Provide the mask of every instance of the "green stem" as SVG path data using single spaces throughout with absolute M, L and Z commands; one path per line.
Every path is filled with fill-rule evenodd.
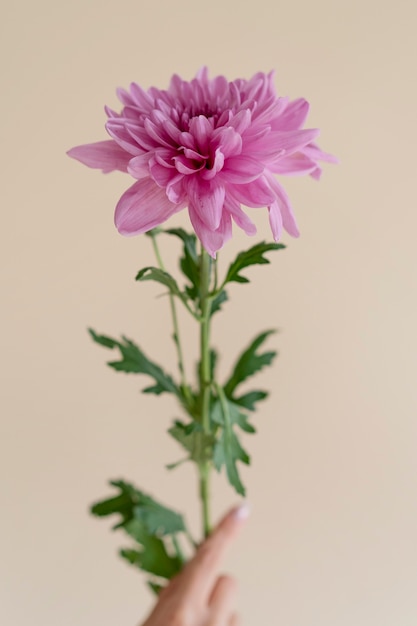
M 211 259 L 207 252 L 202 248 L 200 259 L 200 287 L 201 291 L 200 302 L 200 306 L 202 319 L 200 324 L 200 354 L 201 358 L 200 377 L 201 417 L 201 422 L 204 434 L 211 435 L 210 418 L 210 391 L 211 383 L 210 360 L 210 325 L 211 299 L 209 294 L 210 288 L 211 266 Z M 204 460 L 199 463 L 200 485 L 200 494 L 202 505 L 203 531 L 206 538 L 209 535 L 211 530 L 209 501 L 210 495 L 209 485 L 210 477 L 211 464 L 209 460 Z
M 170 291 L 169 296 L 171 313 L 174 331 L 173 336 L 174 342 L 176 346 L 178 358 L 178 365 L 180 373 L 182 387 L 184 392 L 187 393 L 188 387 L 186 381 L 183 353 L 180 338 L 179 327 L 174 296 Z M 166 271 L 159 249 L 157 242 L 157 236 L 155 232 L 151 231 L 150 233 L 153 247 L 159 268 L 163 271 Z

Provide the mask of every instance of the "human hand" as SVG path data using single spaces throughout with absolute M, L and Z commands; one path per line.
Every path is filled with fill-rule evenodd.
M 248 505 L 244 504 L 229 512 L 218 525 L 209 538 L 202 543 L 196 554 L 160 594 L 157 604 L 143 626 L 238 626 L 240 622 L 237 614 L 234 609 L 237 587 L 235 579 L 229 576 L 219 575 L 219 569 L 228 546 L 238 533 L 249 512 Z

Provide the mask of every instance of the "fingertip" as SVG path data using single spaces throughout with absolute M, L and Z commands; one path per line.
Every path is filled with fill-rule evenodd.
M 248 501 L 246 500 L 245 500 L 232 510 L 232 514 L 235 519 L 239 521 L 243 521 L 247 519 L 250 515 L 251 511 L 251 508 Z

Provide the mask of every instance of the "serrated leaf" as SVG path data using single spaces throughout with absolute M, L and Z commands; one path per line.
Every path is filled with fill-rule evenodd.
M 275 350 L 262 353 L 258 353 L 257 350 L 270 335 L 276 331 L 270 329 L 260 334 L 254 339 L 246 350 L 240 355 L 235 364 L 231 375 L 224 387 L 225 393 L 228 398 L 232 398 L 233 393 L 237 386 L 263 368 L 270 365 L 277 354 Z
M 250 464 L 250 457 L 242 447 L 232 425 L 237 424 L 248 432 L 254 432 L 253 428 L 247 421 L 247 416 L 241 413 L 237 407 L 225 397 L 223 392 L 221 392 L 221 397 L 214 403 L 211 414 L 212 421 L 221 425 L 221 430 L 214 449 L 213 462 L 219 472 L 224 465 L 225 467 L 227 476 L 230 483 L 240 495 L 245 495 L 245 488 L 242 483 L 237 467 L 237 462 L 240 461 L 246 464 Z
M 186 297 L 179 287 L 175 279 L 171 274 L 156 267 L 148 266 L 139 271 L 136 276 L 135 279 L 139 281 L 146 281 L 151 280 L 159 283 L 167 287 L 172 294 L 178 297 L 187 305 L 187 301 Z
M 225 406 L 227 410 L 227 418 L 229 421 L 231 426 L 236 425 L 246 432 L 249 433 L 255 433 L 256 431 L 255 427 L 248 422 L 249 416 L 242 412 L 240 407 L 235 402 L 230 400 L 225 396 L 222 401 L 218 400 L 212 403 L 211 412 L 211 420 L 215 423 L 224 427 L 225 425 Z
M 179 264 L 181 270 L 185 277 L 189 280 L 190 284 L 186 286 L 185 290 L 188 296 L 193 300 L 198 300 L 200 296 L 200 276 L 199 259 L 197 251 L 197 239 L 195 235 L 187 233 L 183 228 L 175 228 L 166 230 L 165 233 L 176 236 L 182 240 L 183 244 L 183 256 L 181 256 Z
M 132 341 L 123 336 L 121 342 L 104 335 L 99 335 L 93 330 L 89 328 L 89 333 L 95 342 L 105 347 L 113 349 L 118 348 L 121 356 L 120 360 L 108 362 L 108 365 L 117 371 L 122 371 L 128 373 L 136 373 L 149 375 L 157 383 L 142 390 L 146 393 L 153 393 L 158 395 L 164 392 L 172 393 L 181 398 L 180 390 L 171 377 L 163 371 L 161 367 L 149 359 L 139 347 Z
M 223 429 L 214 449 L 213 461 L 216 468 L 219 472 L 224 465 L 226 469 L 226 473 L 230 484 L 234 487 L 237 493 L 244 496 L 246 492 L 245 488 L 240 478 L 236 463 L 239 460 L 249 465 L 250 460 L 248 455 L 241 446 L 234 432 L 228 432 Z
M 132 485 L 121 480 L 116 481 L 109 481 L 111 485 L 117 488 L 120 492 L 117 496 L 97 502 L 91 508 L 91 514 L 102 517 L 115 514 L 119 514 L 121 519 L 114 528 L 127 528 L 127 525 L 133 520 L 140 521 L 143 525 L 145 530 L 152 535 L 156 535 L 160 536 L 178 533 L 185 530 L 185 524 L 182 516 L 178 513 L 166 507 L 155 500 L 150 496 L 139 490 Z
M 234 403 L 247 409 L 247 410 L 254 411 L 256 407 L 255 408 L 256 403 L 262 401 L 268 397 L 268 392 L 260 390 L 254 390 L 243 395 L 239 397 L 233 397 L 233 401 Z
M 164 578 L 169 579 L 181 570 L 182 563 L 178 557 L 169 555 L 164 542 L 161 538 L 152 535 L 148 533 L 144 524 L 138 520 L 134 519 L 124 526 L 126 532 L 141 546 L 141 550 L 127 549 L 121 549 L 120 555 L 130 563 L 145 571 Z
M 210 435 L 203 432 L 201 425 L 192 422 L 189 424 L 185 424 L 177 419 L 174 424 L 168 431 L 171 436 L 189 453 L 189 458 L 197 463 L 212 459 L 213 446 L 215 442 L 214 435 Z
M 238 254 L 236 258 L 230 265 L 223 284 L 227 284 L 229 282 L 235 282 L 246 283 L 250 281 L 240 273 L 245 267 L 256 264 L 267 264 L 271 262 L 263 256 L 268 251 L 284 249 L 286 245 L 275 243 L 266 243 L 265 241 L 257 244 L 249 249 Z
M 212 315 L 217 312 L 222 309 L 221 308 L 222 304 L 228 300 L 228 297 L 227 293 L 223 288 L 213 299 L 211 305 L 210 315 Z

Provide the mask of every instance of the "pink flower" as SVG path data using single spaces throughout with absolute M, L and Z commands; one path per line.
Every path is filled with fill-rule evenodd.
M 250 80 L 238 79 L 229 83 L 223 75 L 209 80 L 207 68 L 203 68 L 190 83 L 174 74 L 167 91 L 151 87 L 147 92 L 133 82 L 129 91 L 118 89 L 118 96 L 124 106 L 120 114 L 106 108 L 108 118 L 106 129 L 113 139 L 72 148 L 67 154 L 90 167 L 98 168 L 105 172 L 120 170 L 128 173 L 137 180 L 121 197 L 115 209 L 115 224 L 121 234 L 129 236 L 145 232 L 164 222 L 173 214 L 187 207 L 192 225 L 203 246 L 213 256 L 232 235 L 232 220 L 250 236 L 256 233 L 255 225 L 241 208 L 241 204 L 252 208 L 267 207 L 274 240 L 280 239 L 283 229 L 296 238 L 299 233 L 287 194 L 274 175 L 296 175 L 309 174 L 318 180 L 321 172 L 318 161 L 336 162 L 335 158 L 321 151 L 314 142 L 319 133 L 318 129 L 302 129 L 310 105 L 303 99 L 290 100 L 276 95 L 272 74 L 257 73 Z

